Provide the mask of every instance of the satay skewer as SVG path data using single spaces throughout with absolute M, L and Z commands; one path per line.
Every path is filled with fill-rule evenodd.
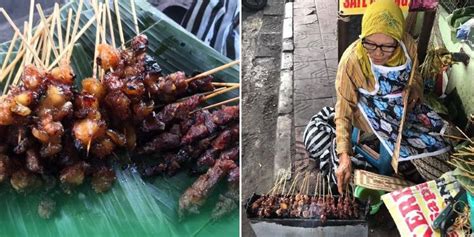
M 237 64 L 241 62 L 238 60 L 234 60 L 236 61 L 233 61 L 224 65 L 218 67 L 202 73 L 195 76 L 186 80 L 187 83 L 189 83 L 192 81 L 202 77 L 208 76 L 217 72 L 221 71 Z
M 121 47 L 124 51 L 125 49 L 125 42 L 122 27 L 121 19 L 120 15 L 120 11 L 118 3 L 118 0 L 113 0 L 114 2 L 115 12 L 117 20 L 117 24 L 119 29 L 119 34 L 121 43 Z
M 58 44 L 60 51 L 62 51 L 64 50 L 63 41 L 62 31 L 61 22 L 60 12 L 59 5 L 58 3 L 55 3 L 54 8 L 54 13 L 56 16 L 56 27 L 58 40 Z
M 58 58 L 59 54 L 55 46 L 54 45 L 53 35 L 51 34 L 51 30 L 53 30 L 54 25 L 53 23 L 50 27 L 48 20 L 52 21 L 54 21 L 55 15 L 51 15 L 49 19 L 47 20 L 45 17 L 44 12 L 40 4 L 37 4 L 36 7 L 38 12 L 40 16 L 41 22 L 43 22 L 45 28 L 47 28 L 51 27 L 51 29 L 50 30 L 46 32 L 49 42 L 52 46 L 53 52 L 56 58 L 57 56 Z M 49 59 L 49 57 L 45 57 L 47 58 L 48 61 Z M 47 55 L 49 55 L 48 53 Z
M 70 42 L 75 38 L 77 31 L 79 27 L 80 17 L 82 13 L 83 1 L 84 0 L 79 0 L 78 11 L 77 9 L 76 16 L 74 22 L 74 24 L 71 35 L 70 41 L 68 41 L 68 46 Z M 71 48 L 71 50 L 66 56 L 67 60 L 69 61 L 73 51 Z
M 239 101 L 240 98 L 238 97 L 234 98 L 232 98 L 218 103 L 214 104 L 198 109 L 191 112 L 189 113 L 191 114 L 201 110 L 211 109 L 219 106 L 227 104 L 232 102 Z
M 17 38 L 19 33 L 17 32 L 15 32 L 13 37 L 12 39 L 6 55 L 2 64 L 0 77 L 0 81 L 3 81 L 4 75 L 4 71 L 7 66 L 10 56 L 16 43 Z
M 76 35 L 75 34 L 74 38 L 69 44 L 63 52 L 54 60 L 52 64 L 51 63 L 47 69 L 47 70 L 51 70 L 65 55 L 65 54 L 73 48 L 75 43 L 86 31 L 93 23 L 95 20 L 97 16 L 95 15 L 93 15 L 89 20 L 82 28 L 80 32 Z
M 68 14 L 66 28 L 66 33 L 64 41 L 64 45 L 68 45 L 70 38 L 71 30 L 70 26 L 71 28 L 72 16 L 72 9 L 69 9 Z
M 135 6 L 135 0 L 130 0 L 131 7 L 133 19 L 135 30 L 135 31 L 138 36 L 140 32 L 139 30 L 137 18 Z
M 109 27 L 110 34 L 112 42 L 111 42 L 113 47 L 115 48 L 116 46 L 114 33 L 114 29 L 112 19 L 110 8 L 110 1 L 108 0 L 106 0 L 106 10 Z
M 28 42 L 26 38 L 20 32 L 20 31 L 16 25 L 12 20 L 4 8 L 0 8 L 0 10 L 9 23 L 15 31 L 16 32 L 18 33 L 20 37 L 25 43 L 26 48 L 28 49 L 34 58 L 37 64 L 43 68 L 45 68 L 45 66 L 41 61 L 36 53 Z
M 215 86 L 226 87 L 234 86 L 239 84 L 241 83 L 233 83 L 217 82 L 212 82 L 211 84 Z
M 216 96 L 220 95 L 229 91 L 231 91 L 240 87 L 240 84 L 230 87 L 227 88 L 214 93 L 208 95 L 203 98 L 203 101 L 207 100 Z

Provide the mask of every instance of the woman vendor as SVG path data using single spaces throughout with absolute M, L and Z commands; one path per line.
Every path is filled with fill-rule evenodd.
M 339 63 L 335 86 L 337 95 L 337 101 L 335 106 L 336 146 L 336 153 L 339 160 L 339 165 L 336 170 L 337 185 L 341 194 L 350 180 L 352 170 L 351 157 L 353 153 L 351 139 L 353 126 L 363 131 L 375 134 L 388 155 L 392 156 L 398 133 L 403 111 L 403 97 L 409 90 L 408 109 L 400 149 L 399 161 L 403 161 L 439 155 L 451 149 L 441 135 L 446 124 L 439 116 L 424 104 L 419 103 L 423 93 L 423 82 L 421 77 L 416 71 L 409 88 L 408 83 L 411 71 L 418 67 L 417 63 L 413 64 L 417 55 L 415 42 L 405 31 L 405 21 L 401 9 L 391 0 L 378 0 L 368 7 L 362 19 L 362 25 L 360 38 L 350 45 L 345 51 Z M 389 161 L 386 165 L 391 166 Z

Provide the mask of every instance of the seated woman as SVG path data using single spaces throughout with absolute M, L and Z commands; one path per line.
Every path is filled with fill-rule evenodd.
M 444 131 L 446 123 L 426 105 L 419 103 L 423 93 L 423 82 L 421 77 L 416 71 L 408 88 L 410 72 L 419 66 L 413 62 L 417 56 L 415 42 L 404 30 L 405 22 L 401 9 L 391 0 L 379 0 L 369 6 L 363 16 L 360 39 L 351 44 L 345 51 L 339 63 L 336 81 L 337 102 L 335 108 L 336 142 L 336 153 L 339 159 L 336 175 L 339 192 L 343 191 L 350 179 L 352 170 L 351 159 L 352 154 L 351 133 L 354 126 L 364 131 L 374 133 L 387 153 L 392 156 L 397 138 L 403 111 L 403 97 L 409 90 L 408 109 L 400 149 L 399 161 L 403 161 L 439 155 L 450 150 L 450 147 L 440 134 Z

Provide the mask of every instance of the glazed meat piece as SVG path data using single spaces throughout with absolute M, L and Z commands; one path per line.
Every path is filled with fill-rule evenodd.
M 213 122 L 211 118 L 211 113 L 210 115 L 209 111 L 205 110 L 205 111 L 198 112 L 196 115 L 196 120 L 195 124 L 190 127 L 186 134 L 182 137 L 181 142 L 183 144 L 189 144 L 197 140 L 205 137 L 214 132 L 217 128 L 217 127 Z
M 13 188 L 18 192 L 22 193 L 31 191 L 37 188 L 41 185 L 41 180 L 34 174 L 24 169 L 21 169 L 14 172 L 13 173 L 10 182 Z
M 93 188 L 96 193 L 102 193 L 108 191 L 112 186 L 116 179 L 116 177 L 115 173 L 112 169 L 105 167 L 101 167 L 95 172 L 94 172 L 91 183 Z
M 182 101 L 170 104 L 165 106 L 157 115 L 157 116 L 160 120 L 166 124 L 167 124 L 172 121 L 177 119 L 180 120 L 184 120 L 188 118 L 190 112 L 194 110 L 200 104 L 203 97 L 198 95 L 194 95 Z
M 206 92 L 215 90 L 215 88 L 212 83 L 212 81 L 215 79 L 211 76 L 207 76 L 205 77 L 199 78 L 192 81 L 188 84 L 188 90 L 187 88 L 188 94 L 192 94 Z
M 139 154 L 149 154 L 155 152 L 173 149 L 179 147 L 180 143 L 180 137 L 177 135 L 172 133 L 166 132 L 164 132 L 155 137 L 153 140 L 147 143 L 142 147 L 137 150 L 138 155 Z
M 99 44 L 97 48 L 98 52 L 97 59 L 96 57 L 97 64 L 101 66 L 104 70 L 109 71 L 107 70 L 113 69 L 117 67 L 120 61 L 120 54 L 118 50 L 111 46 L 107 44 Z
M 214 123 L 218 125 L 224 125 L 232 121 L 240 119 L 239 118 L 239 106 L 222 106 L 222 109 L 217 110 L 212 113 L 212 118 Z
M 120 120 L 127 120 L 131 115 L 131 111 L 130 106 L 131 102 L 129 98 L 122 92 L 117 90 L 115 90 L 106 95 L 105 100 L 106 105 L 107 105 L 109 110 L 112 115 Z
M 179 215 L 182 216 L 188 213 L 199 213 L 199 209 L 205 202 L 212 190 L 222 178 L 226 176 L 230 171 L 236 167 L 235 163 L 231 160 L 217 160 L 212 168 L 209 169 L 206 174 L 201 175 L 193 184 L 192 186 L 188 188 L 180 198 L 179 203 Z

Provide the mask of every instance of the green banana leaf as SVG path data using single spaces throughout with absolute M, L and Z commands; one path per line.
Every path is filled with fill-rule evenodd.
M 239 210 L 234 210 L 231 214 L 216 221 L 211 221 L 211 213 L 220 193 L 226 190 L 226 185 L 222 184 L 216 189 L 203 207 L 200 214 L 189 216 L 180 222 L 177 213 L 178 201 L 181 194 L 196 180 L 184 171 L 173 177 L 160 177 L 144 180 L 132 169 L 122 169 L 116 168 L 117 180 L 111 190 L 104 194 L 96 194 L 87 182 L 69 196 L 59 190 L 46 194 L 41 192 L 26 194 L 17 194 L 6 184 L 0 185 L 0 210 L 0 236 L 172 236 L 239 236 Z M 195 71 L 206 71 L 231 61 L 206 45 L 175 23 L 144 0 L 136 0 L 138 22 L 141 32 L 149 37 L 149 53 L 156 58 L 165 73 L 181 70 L 189 74 Z M 95 41 L 95 26 L 91 26 L 75 46 L 71 64 L 76 74 L 78 81 L 91 76 Z M 125 39 L 128 41 L 135 35 L 129 1 L 119 1 Z M 37 215 L 38 204 L 47 195 L 57 201 L 57 210 L 51 219 L 42 219 Z M 231 82 L 239 82 L 239 68 L 235 66 L 215 75 L 216 81 Z M 236 97 L 240 92 L 236 90 L 214 98 L 207 103 L 214 103 L 221 100 Z M 92 10 L 85 6 L 80 21 L 82 26 L 91 18 Z M 70 7 L 76 14 L 78 6 L 78 2 L 71 2 L 64 6 L 61 13 L 64 19 L 67 12 L 63 9 Z M 0 45 L 0 62 L 2 62 L 9 45 L 9 41 Z M 119 44 L 118 27 L 114 22 L 115 40 Z M 111 9 L 115 16 L 115 11 Z

